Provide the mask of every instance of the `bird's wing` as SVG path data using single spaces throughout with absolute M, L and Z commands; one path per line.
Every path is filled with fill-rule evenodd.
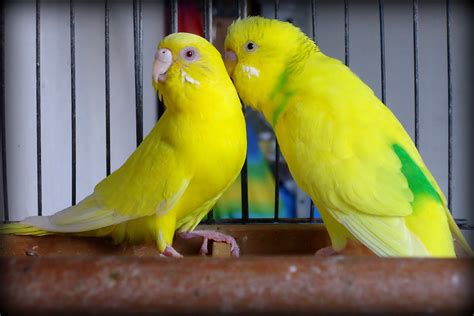
M 81 232 L 101 228 L 137 218 L 154 215 L 164 215 L 177 203 L 186 190 L 190 182 L 190 177 L 185 168 L 176 149 L 167 142 L 156 139 L 146 138 L 142 144 L 130 157 L 122 167 L 99 183 L 92 194 L 86 198 L 77 205 L 70 207 L 51 216 L 43 217 L 29 217 L 22 221 L 23 223 L 49 231 L 58 232 Z
M 343 212 L 336 210 L 328 210 L 331 215 L 340 223 L 346 227 L 355 237 L 379 256 L 428 256 L 429 253 L 419 238 L 410 231 L 402 217 L 378 216 L 369 215 L 361 212 Z
M 314 80 L 310 82 L 313 99 L 320 101 L 310 103 L 319 111 L 312 116 L 325 118 L 320 124 L 324 133 L 319 133 L 319 144 L 324 144 L 323 154 L 318 153 L 325 168 L 318 174 L 319 182 L 324 184 L 320 192 L 316 191 L 331 215 L 346 226 L 353 235 L 380 254 L 400 255 L 410 253 L 424 254 L 421 244 L 426 245 L 426 236 L 421 236 L 412 229 L 413 218 L 418 218 L 420 214 L 430 219 L 433 213 L 437 225 L 441 225 L 446 216 L 454 235 L 462 237 L 446 207 L 446 201 L 436 182 L 424 164 L 416 148 L 406 131 L 390 110 L 376 97 L 372 90 L 344 65 L 331 60 L 318 67 L 324 76 L 314 76 Z M 439 234 L 440 239 L 450 240 L 449 231 L 444 229 Z M 308 71 L 313 71 L 314 67 L 307 67 Z
M 101 209 L 93 195 L 90 195 L 76 205 L 67 208 L 50 216 L 34 216 L 28 217 L 21 221 L 21 224 L 34 227 L 46 231 L 50 232 L 73 233 L 93 230 L 112 225 L 128 220 L 130 217 L 118 214 L 112 210 L 107 210 Z
M 334 174 L 331 192 L 327 196 L 327 207 L 331 215 L 347 228 L 353 235 L 379 255 L 392 256 L 429 255 L 421 239 L 407 226 L 406 218 L 416 212 L 424 211 L 424 207 L 414 209 L 414 203 L 419 198 L 426 198 L 439 206 L 433 212 L 442 211 L 444 202 L 439 190 L 433 179 L 404 129 L 387 108 L 375 107 L 374 112 L 368 111 L 360 122 L 348 122 L 341 132 L 346 133 L 341 142 L 335 146 L 339 159 L 327 171 Z M 371 121 L 364 121 L 368 116 Z M 358 116 L 354 114 L 352 121 Z
M 340 173 L 337 177 L 338 182 L 329 194 L 329 205 L 327 206 L 329 213 L 363 243 L 379 255 L 384 256 L 408 256 L 414 254 L 428 254 L 424 246 L 419 240 L 408 228 L 405 223 L 404 217 L 413 213 L 412 204 L 415 196 L 410 189 L 406 178 L 402 171 L 402 165 L 395 153 L 383 150 L 369 159 L 361 159 L 356 156 L 344 159 L 334 167 L 335 172 Z M 353 173 L 358 174 L 355 179 Z
M 410 188 L 406 175 L 402 171 L 402 162 L 395 151 L 393 145 L 381 131 L 370 132 L 358 126 L 351 126 L 351 122 L 347 122 L 342 126 L 336 126 L 340 135 L 337 135 L 328 150 L 331 154 L 324 163 L 325 167 L 321 180 L 326 182 L 326 189 L 321 192 L 328 208 L 338 210 L 354 210 L 368 215 L 385 216 L 406 216 L 412 213 L 412 203 L 414 199 L 414 193 Z
M 344 65 L 330 58 L 326 63 L 319 63 L 305 69 L 310 79 L 304 85 L 302 100 L 303 105 L 293 108 L 293 112 L 307 112 L 306 116 L 297 113 L 294 115 L 306 123 L 298 125 L 299 132 L 295 138 L 304 142 L 317 142 L 317 146 L 300 147 L 302 151 L 311 150 L 308 156 L 315 158 L 315 164 L 325 167 L 316 174 L 319 189 L 313 188 L 328 209 L 338 210 L 353 210 L 370 215 L 385 216 L 406 216 L 412 213 L 413 192 L 409 188 L 407 179 L 401 170 L 402 164 L 392 147 L 393 143 L 388 137 L 394 130 L 403 129 L 391 112 L 379 101 L 370 88 L 366 85 Z M 314 69 L 318 69 L 318 76 L 314 75 Z M 405 138 L 410 138 L 405 132 Z
M 446 215 L 451 232 L 467 254 L 474 257 L 474 252 L 465 238 L 457 224 L 448 208 L 448 204 L 446 199 L 442 191 L 438 185 L 436 181 L 428 169 L 423 162 L 421 156 L 412 142 L 406 142 L 404 147 L 409 155 L 413 158 L 414 163 L 418 165 L 422 174 L 425 175 L 427 180 L 432 187 L 434 191 L 439 199 L 439 202 L 442 206 Z

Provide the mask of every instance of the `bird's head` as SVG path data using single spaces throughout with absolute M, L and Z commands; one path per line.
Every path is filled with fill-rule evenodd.
M 230 81 L 227 74 L 220 54 L 215 47 L 202 37 L 188 33 L 174 33 L 162 39 L 157 48 L 153 64 L 152 75 L 153 85 L 161 97 L 165 98 L 165 104 L 169 108 L 171 104 L 184 104 L 193 102 L 179 102 L 178 98 L 186 98 L 190 101 L 194 101 L 196 97 L 204 95 L 210 89 L 218 83 L 224 80 Z
M 275 89 L 280 89 L 279 84 L 282 80 L 282 75 L 287 77 L 290 73 L 304 66 L 304 60 L 311 54 L 319 50 L 312 40 L 307 37 L 301 30 L 290 23 L 261 17 L 251 17 L 235 21 L 228 29 L 225 41 L 225 54 L 224 59 L 227 70 L 233 81 L 242 100 L 247 104 L 261 111 L 264 103 L 270 98 Z

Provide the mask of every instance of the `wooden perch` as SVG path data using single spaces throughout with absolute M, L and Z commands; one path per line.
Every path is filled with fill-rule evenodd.
M 324 226 L 313 224 L 279 225 L 224 225 L 202 226 L 198 229 L 214 229 L 235 236 L 241 248 L 242 259 L 196 257 L 202 240 L 175 240 L 175 247 L 188 257 L 181 259 L 160 258 L 154 244 L 135 246 L 115 246 L 105 239 L 56 236 L 35 237 L 17 236 L 0 236 L 1 271 L 0 276 L 0 314 L 53 315 L 68 315 L 176 314 L 229 314 L 240 315 L 281 313 L 291 314 L 340 313 L 348 314 L 373 313 L 423 313 L 436 314 L 473 313 L 472 286 L 474 261 L 470 259 L 384 259 L 375 257 L 359 244 L 352 244 L 344 255 L 325 258 L 313 256 L 316 250 L 330 244 Z M 228 256 L 229 248 L 224 244 L 213 244 L 213 257 Z
M 0 310 L 8 315 L 20 315 L 95 314 L 99 315 L 188 314 L 224 314 L 251 315 L 261 313 L 315 314 L 319 312 L 352 314 L 365 312 L 378 313 L 420 313 L 435 314 L 472 313 L 472 259 L 386 259 L 362 257 L 337 257 L 323 258 L 294 256 L 280 257 L 249 257 L 238 259 L 204 259 L 193 257 L 181 259 L 157 258 L 144 258 L 117 256 L 85 257 L 31 257 L 0 259 L 2 266 L 0 295 L 2 302 Z
M 238 242 L 242 256 L 253 255 L 313 255 L 319 249 L 330 245 L 330 240 L 323 224 L 248 224 L 246 225 L 201 225 L 196 229 L 203 230 L 215 230 L 233 236 Z M 81 238 L 65 236 L 50 236 L 36 237 L 26 236 L 0 235 L 0 256 L 39 256 L 104 255 L 131 255 L 143 257 L 148 256 L 160 256 L 154 243 L 139 245 L 113 245 L 110 240 L 102 238 Z M 198 255 L 202 239 L 197 238 L 185 240 L 176 237 L 173 245 L 179 252 L 185 255 Z M 366 248 L 359 244 L 353 243 L 348 248 L 345 254 L 350 255 L 372 255 Z M 211 250 L 217 249 L 219 257 L 226 256 L 222 251 L 229 248 L 218 243 L 211 246 Z

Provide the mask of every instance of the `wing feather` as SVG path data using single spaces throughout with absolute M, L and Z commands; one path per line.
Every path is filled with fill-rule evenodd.
M 137 149 L 121 167 L 97 185 L 93 193 L 76 205 L 65 209 L 51 216 L 36 217 L 27 217 L 21 224 L 30 225 L 48 231 L 69 233 L 93 230 L 117 224 L 134 219 L 154 215 L 163 216 L 175 205 L 186 191 L 190 182 L 191 177 L 181 159 L 181 155 L 172 142 L 163 138 L 163 133 L 159 132 L 160 124 L 159 122 Z
M 329 213 L 338 221 L 342 224 L 355 236 L 364 244 L 379 256 L 430 256 L 429 252 L 419 239 L 408 229 L 405 223 L 404 218 L 400 217 L 386 217 L 364 214 L 359 212 L 349 213 L 329 210 Z

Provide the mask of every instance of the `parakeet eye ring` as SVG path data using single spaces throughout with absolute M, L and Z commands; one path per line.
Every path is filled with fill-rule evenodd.
M 254 42 L 250 41 L 245 44 L 245 50 L 248 52 L 252 52 L 256 50 L 258 46 Z
M 194 61 L 198 59 L 199 58 L 199 54 L 195 48 L 191 47 L 186 47 L 181 50 L 181 55 L 184 60 L 189 61 Z

